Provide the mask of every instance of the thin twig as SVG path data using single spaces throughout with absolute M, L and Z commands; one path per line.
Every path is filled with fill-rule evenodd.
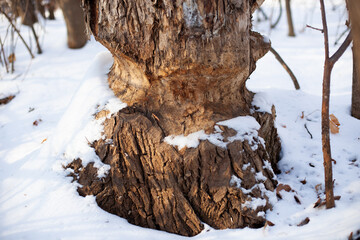
M 275 57 L 280 63 L 284 68 L 290 76 L 292 80 L 296 90 L 299 90 L 300 88 L 300 86 L 295 76 L 291 70 L 285 62 L 277 52 L 276 50 L 271 47 L 270 48 L 270 52 L 274 54 Z
M 313 135 L 312 135 L 307 127 L 306 123 L 305 122 L 304 126 L 310 136 L 311 139 L 313 139 Z
M 265 20 L 266 20 L 270 19 L 268 17 L 261 7 L 257 10 L 263 15 L 263 16 Z
M 38 52 L 37 50 L 38 55 L 39 54 L 42 54 L 42 50 L 39 43 L 38 37 L 34 28 L 34 25 L 31 26 L 31 27 L 36 43 Z
M 12 57 L 12 61 L 11 62 L 9 58 L 9 62 L 11 63 L 11 73 L 14 73 L 15 69 L 14 67 L 15 61 L 15 50 L 14 35 L 14 28 L 11 28 L 11 55 L 9 57 L 11 56 Z
M 283 7 L 282 9 L 282 4 L 281 0 L 279 0 L 279 14 L 277 19 L 274 24 L 272 24 L 270 25 L 271 29 L 274 29 L 276 27 L 280 20 L 282 15 Z
M 31 50 L 26 42 L 23 38 L 20 32 L 13 23 L 10 17 L 0 8 L 0 12 L 4 15 L 12 26 L 13 28 L 17 33 L 20 38 L 24 44 L 28 51 L 31 56 L 31 58 L 34 58 L 34 56 Z
M 0 55 L 2 53 L 4 59 L 4 63 L 6 68 L 6 72 L 9 73 L 8 65 L 4 49 L 4 43 L 2 41 L 1 36 L 0 38 L 1 51 Z
M 309 25 L 306 25 L 307 28 L 309 28 L 322 32 L 320 33 L 324 33 L 324 30 L 319 28 L 313 27 Z
M 346 28 L 345 31 L 343 31 L 337 39 L 334 44 L 336 46 L 340 40 L 350 29 L 351 28 Z

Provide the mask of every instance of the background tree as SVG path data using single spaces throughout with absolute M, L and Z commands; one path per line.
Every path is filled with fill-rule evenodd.
M 355 0 L 348 0 L 349 12 L 351 22 L 351 26 L 353 39 L 353 79 L 352 92 L 351 115 L 359 119 L 360 119 L 360 2 Z
M 321 123 L 322 131 L 322 147 L 324 163 L 325 188 L 326 200 L 326 205 L 327 209 L 335 207 L 335 204 L 333 188 L 333 180 L 332 163 L 330 139 L 330 126 L 329 113 L 330 91 L 331 73 L 334 65 L 342 55 L 351 43 L 351 33 L 349 33 L 345 40 L 336 52 L 330 57 L 329 50 L 328 29 L 327 25 L 325 5 L 324 0 L 320 0 L 320 4 L 321 10 L 323 27 L 322 31 L 324 35 L 325 57 L 323 80 L 322 107 L 322 125 Z
M 67 39 L 68 47 L 74 49 L 83 47 L 86 43 L 88 39 L 86 33 L 86 29 L 84 19 L 84 13 L 80 5 L 82 0 L 58 0 L 61 9 L 63 13 L 67 29 Z
M 291 5 L 290 0 L 285 0 L 286 13 L 287 17 L 288 27 L 288 36 L 295 37 L 295 33 L 294 29 L 292 16 Z
M 13 0 L 11 3 L 13 14 L 14 12 L 16 16 L 20 16 L 22 24 L 30 27 L 33 33 L 36 43 L 38 55 L 42 53 L 42 51 L 34 26 L 34 24 L 38 22 L 38 20 L 36 10 L 35 2 L 31 0 Z

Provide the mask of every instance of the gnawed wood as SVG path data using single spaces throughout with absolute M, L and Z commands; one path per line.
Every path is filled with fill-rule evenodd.
M 97 169 L 91 164 L 81 167 L 81 160 L 74 161 L 69 167 L 74 169 L 74 177 L 82 186 L 78 190 L 81 195 L 95 195 L 99 206 L 109 212 L 125 218 L 131 223 L 192 237 L 202 231 L 204 222 L 217 229 L 251 227 L 262 227 L 265 223 L 265 211 L 271 208 L 269 197 L 274 196 L 277 182 L 275 176 L 280 149 L 280 143 L 274 124 L 275 114 L 256 112 L 251 105 L 254 94 L 247 90 L 245 83 L 249 76 L 255 69 L 255 63 L 270 49 L 270 44 L 259 34 L 251 31 L 251 13 L 261 4 L 263 0 L 225 0 L 141 1 L 129 0 L 125 2 L 118 0 L 82 0 L 89 32 L 112 53 L 115 60 L 108 77 L 110 89 L 129 106 L 104 122 L 104 138 L 95 142 L 93 146 L 100 159 L 111 166 L 109 174 L 103 179 L 97 179 Z M 207 134 L 213 134 L 216 126 L 221 130 L 223 139 L 227 144 L 219 146 L 203 139 L 197 148 L 178 149 L 165 142 L 165 137 L 171 135 L 186 135 L 202 130 Z M 246 132 L 247 139 L 229 141 L 236 131 L 230 128 L 217 126 L 217 122 L 239 116 L 253 116 L 261 126 L 256 136 Z

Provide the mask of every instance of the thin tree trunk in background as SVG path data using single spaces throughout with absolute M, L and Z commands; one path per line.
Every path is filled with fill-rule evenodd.
M 325 187 L 326 201 L 326 208 L 329 209 L 335 207 L 333 187 L 332 157 L 331 156 L 330 133 L 329 107 L 330 97 L 330 91 L 331 73 L 334 65 L 337 61 L 342 55 L 350 44 L 351 42 L 351 32 L 347 37 L 337 51 L 329 58 L 329 51 L 328 30 L 326 16 L 326 12 L 324 2 L 324 0 L 320 0 L 321 12 L 322 18 L 324 39 L 325 51 L 325 62 L 323 80 L 322 107 L 322 147 L 324 162 Z
M 353 40 L 353 49 L 352 47 L 353 55 L 353 79 L 352 92 L 351 115 L 354 117 L 360 119 L 360 1 L 356 0 L 348 0 L 351 25 Z
M 48 19 L 51 20 L 55 20 L 55 15 L 54 13 L 56 9 L 56 1 L 54 0 L 50 0 L 50 2 L 46 5 L 47 9 L 48 9 L 49 15 Z M 73 1 L 76 2 L 76 0 Z
M 84 18 L 84 14 L 83 10 L 80 5 L 82 0 L 59 0 L 59 5 L 62 10 L 66 24 L 67 30 L 67 37 L 68 47 L 74 49 L 80 48 L 84 46 L 87 42 L 88 38 L 86 34 L 86 30 Z
M 288 36 L 295 37 L 295 33 L 294 29 L 292 16 L 291 5 L 290 0 L 285 0 L 286 10 L 288 26 Z

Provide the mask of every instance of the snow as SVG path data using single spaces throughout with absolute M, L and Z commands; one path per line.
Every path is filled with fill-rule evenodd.
M 235 118 L 224 121 L 218 122 L 215 125 L 215 132 L 211 134 L 206 134 L 204 130 L 192 133 L 186 136 L 182 135 L 175 136 L 171 135 L 164 138 L 164 141 L 169 144 L 175 146 L 180 150 L 185 147 L 192 148 L 196 148 L 199 144 L 201 140 L 207 140 L 212 143 L 220 147 L 225 148 L 227 144 L 236 140 L 240 140 L 243 141 L 247 140 L 254 150 L 257 149 L 257 144 L 263 143 L 263 140 L 258 136 L 257 132 L 260 128 L 259 123 L 253 117 L 249 116 L 240 116 Z M 221 136 L 222 131 L 219 127 L 219 125 L 226 126 L 235 130 L 236 130 L 237 134 L 235 136 L 229 137 L 225 143 L 222 134 Z M 258 140 L 258 142 L 255 141 Z
M 169 144 L 176 147 L 180 150 L 185 147 L 192 148 L 197 148 L 201 140 L 207 140 L 217 146 L 224 148 L 230 143 L 236 140 L 248 141 L 254 151 L 257 149 L 257 145 L 260 143 L 264 144 L 264 140 L 258 136 L 258 131 L 260 127 L 259 123 L 253 117 L 249 116 L 240 116 L 235 118 L 224 121 L 218 122 L 215 125 L 215 132 L 211 134 L 206 134 L 204 130 L 192 133 L 186 136 L 182 135 L 175 136 L 171 135 L 164 138 L 164 141 Z M 235 136 L 229 137 L 225 143 L 222 134 L 221 136 L 222 131 L 218 126 L 226 126 L 229 128 L 233 129 L 237 132 Z
M 176 136 L 172 135 L 168 136 L 164 138 L 164 141 L 169 144 L 175 146 L 180 150 L 185 147 L 190 148 L 195 148 L 199 145 L 200 141 L 200 139 L 202 139 L 206 138 L 206 134 L 205 134 L 204 130 L 200 130 L 202 131 L 195 132 L 188 135 L 187 136 L 181 135 Z
M 110 167 L 101 163 L 89 143 L 101 137 L 103 118 L 95 119 L 94 115 L 103 110 L 109 110 L 108 117 L 126 105 L 114 97 L 107 85 L 106 75 L 112 63 L 111 56 L 106 49 L 92 39 L 82 50 L 71 50 L 66 48 L 66 28 L 60 13 L 56 12 L 57 20 L 43 23 L 44 27 L 36 26 L 43 33 L 40 37 L 44 53 L 31 60 L 22 43 L 18 41 L 16 51 L 15 74 L 8 74 L 0 67 L 0 97 L 16 94 L 15 98 L 9 103 L 0 107 L 0 239 L 47 239 L 185 239 L 184 237 L 131 225 L 125 220 L 101 210 L 97 205 L 94 196 L 80 197 L 76 190 L 78 184 L 72 183 L 62 166 L 79 157 L 87 163 L 94 162 L 99 169 L 98 177 L 105 176 Z M 341 125 L 339 134 L 331 135 L 332 158 L 337 161 L 333 166 L 335 185 L 335 195 L 341 196 L 334 209 L 312 208 L 319 196 L 323 199 L 324 179 L 321 144 L 321 119 L 320 115 L 323 65 L 324 57 L 322 33 L 303 27 L 307 24 L 321 28 L 319 1 L 307 0 L 293 0 L 293 14 L 297 36 L 293 38 L 287 37 L 286 16 L 283 16 L 277 28 L 269 31 L 269 22 L 257 22 L 256 12 L 254 18 L 254 28 L 270 39 L 273 46 L 292 69 L 300 84 L 302 90 L 296 91 L 290 78 L 270 52 L 257 63 L 257 68 L 247 83 L 248 88 L 257 93 L 253 102 L 261 111 L 270 112 L 273 104 L 276 109 L 276 124 L 282 144 L 282 156 L 279 166 L 282 173 L 276 176 L 279 183 L 290 185 L 292 192 L 280 191 L 282 199 L 270 198 L 274 210 L 266 212 L 266 218 L 276 226 L 259 229 L 239 229 L 217 230 L 205 225 L 205 230 L 193 239 L 347 239 L 350 233 L 360 230 L 360 121 L 350 116 L 352 73 L 352 54 L 349 48 L 335 66 L 332 75 L 330 112 L 338 118 Z M 202 131 L 178 138 L 174 135 L 167 140 L 178 147 L 193 147 L 205 139 L 220 145 L 224 144 L 219 124 L 233 128 L 239 133 L 233 139 L 245 139 L 244 132 L 252 132 L 249 136 L 256 137 L 259 126 L 252 117 L 241 117 L 218 123 L 215 133 L 207 135 Z M 337 37 L 343 30 L 346 16 L 342 0 L 327 1 L 329 33 L 332 53 L 337 49 L 333 44 Z M 275 19 L 277 8 L 277 1 L 266 0 L 262 8 L 270 15 L 271 11 Z M 0 36 L 6 31 L 7 23 L 1 18 L 0 25 Z M 307 217 L 311 220 L 307 225 L 300 227 L 296 226 Z M 241 188 L 241 182 L 234 175 L 231 182 Z M 22 32 L 27 40 L 30 33 L 26 27 L 21 27 Z M 253 207 L 260 205 L 260 200 L 247 203 Z M 298 197 L 302 204 L 295 203 L 294 196 Z M 255 187 L 264 188 L 263 183 Z M 32 125 L 37 120 L 38 126 Z

